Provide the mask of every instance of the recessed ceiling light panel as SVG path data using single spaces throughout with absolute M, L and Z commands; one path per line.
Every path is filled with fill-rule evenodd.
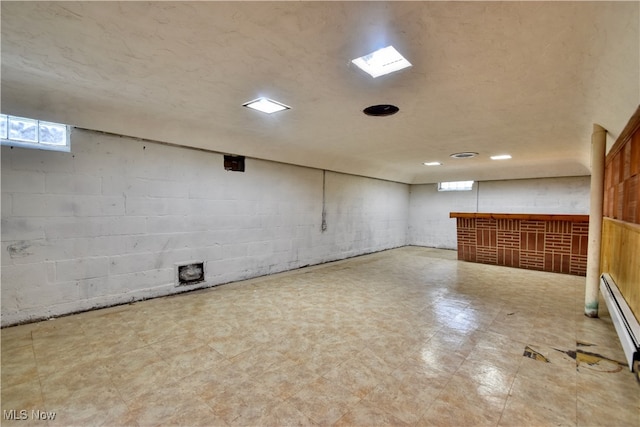
M 462 152 L 458 153 L 455 153 L 450 155 L 450 157 L 458 159 L 463 159 L 472 158 L 478 155 L 478 153 L 474 152 Z
M 489 157 L 493 160 L 503 160 L 510 159 L 513 157 L 510 155 L 507 154 L 503 155 L 496 155 Z
M 438 166 L 442 165 L 442 163 L 435 161 L 433 162 L 424 162 L 423 165 L 428 166 Z
M 374 78 L 397 71 L 412 66 L 412 64 L 407 60 L 392 46 L 387 46 L 387 47 L 377 50 L 369 54 L 352 60 L 352 63 L 370 75 Z
M 291 107 L 276 101 L 266 98 L 260 98 L 243 104 L 243 106 L 262 112 L 269 114 L 284 110 L 290 109 Z

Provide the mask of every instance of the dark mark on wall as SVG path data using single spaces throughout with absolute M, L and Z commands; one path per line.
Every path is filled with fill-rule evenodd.
M 18 241 L 18 242 L 11 244 L 7 246 L 7 250 L 11 258 L 19 258 L 28 256 L 33 254 L 27 250 L 32 246 L 28 242 L 24 241 Z
M 523 355 L 527 357 L 538 361 L 542 361 L 546 363 L 550 363 L 550 360 L 546 357 L 540 353 L 534 350 L 529 346 L 526 346 Z

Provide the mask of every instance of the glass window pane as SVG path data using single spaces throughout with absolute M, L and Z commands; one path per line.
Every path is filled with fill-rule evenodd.
M 8 132 L 9 139 L 20 141 L 33 142 L 38 143 L 38 127 L 37 120 L 30 119 L 10 116 L 8 122 L 9 125 Z
M 66 145 L 67 141 L 67 126 L 60 124 L 48 122 L 39 122 L 40 128 L 40 143 L 48 144 L 61 145 Z
M 453 182 L 440 182 L 438 185 L 438 191 L 468 191 L 472 189 L 474 181 L 455 181 Z
M 0 114 L 0 138 L 3 139 L 7 139 L 7 116 L 3 114 Z

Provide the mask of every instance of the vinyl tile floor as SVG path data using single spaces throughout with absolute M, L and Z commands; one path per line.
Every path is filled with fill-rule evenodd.
M 386 426 L 640 426 L 640 386 L 623 362 L 625 358 L 604 302 L 597 320 L 583 316 L 585 278 L 456 261 L 456 252 L 418 247 L 406 247 L 193 292 L 2 329 L 1 389 L 2 425 L 73 426 L 199 426 Z

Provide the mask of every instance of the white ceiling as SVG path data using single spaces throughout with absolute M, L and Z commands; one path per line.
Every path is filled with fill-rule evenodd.
M 1 2 L 2 112 L 71 124 L 76 126 L 217 151 L 409 183 L 429 183 L 444 180 L 488 180 L 589 174 L 591 130 L 594 122 L 608 129 L 611 141 L 617 137 L 640 102 L 640 2 L 624 2 L 119 2 Z M 373 79 L 350 63 L 351 59 L 391 44 L 414 65 L 394 74 Z M 291 106 L 291 110 L 267 115 L 242 107 L 243 103 L 264 95 Z M 401 112 L 389 117 L 367 117 L 361 112 L 366 106 L 384 103 L 396 104 Z M 450 153 L 476 151 L 480 156 L 465 160 L 450 159 Z M 489 155 L 511 153 L 511 161 L 491 161 Z M 442 167 L 424 167 L 424 161 L 442 161 Z

